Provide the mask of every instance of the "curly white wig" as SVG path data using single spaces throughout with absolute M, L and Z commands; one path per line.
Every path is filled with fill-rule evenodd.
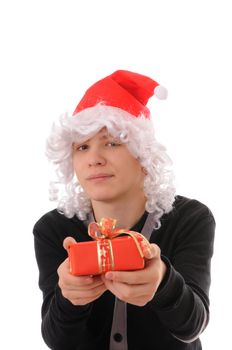
M 112 107 L 99 104 L 93 107 L 85 109 L 74 116 L 67 113 L 61 116 L 58 123 L 53 125 L 50 136 L 47 141 L 46 152 L 48 159 L 55 164 L 56 170 L 57 180 L 50 183 L 50 200 L 58 200 L 58 210 L 70 219 L 75 215 L 81 220 L 85 220 L 88 213 L 92 210 L 90 200 L 79 183 L 75 175 L 72 162 L 73 143 L 80 143 L 85 141 L 93 136 L 103 128 L 106 127 L 110 135 L 121 140 L 121 142 L 125 143 L 133 156 L 138 159 L 142 167 L 146 169 L 147 174 L 144 181 L 144 192 L 147 199 L 145 208 L 148 213 L 153 212 L 156 228 L 160 228 L 160 219 L 163 214 L 169 212 L 172 208 L 175 196 L 174 177 L 171 166 L 172 164 L 171 160 L 167 154 L 165 147 L 156 141 L 153 126 L 151 120 L 142 115 L 136 118 L 127 112 L 116 107 Z M 63 184 L 63 192 L 59 191 L 58 186 Z

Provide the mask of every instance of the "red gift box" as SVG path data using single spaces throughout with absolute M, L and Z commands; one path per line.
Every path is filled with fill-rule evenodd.
M 116 221 L 112 219 L 102 219 L 100 224 L 92 223 L 89 226 L 89 235 L 95 239 L 95 241 L 91 241 L 75 243 L 70 245 L 68 250 L 70 266 L 70 272 L 74 275 L 78 276 L 85 275 L 95 275 L 107 272 L 113 270 L 133 270 L 142 269 L 144 266 L 144 256 L 141 247 L 141 243 L 146 239 L 140 234 L 135 232 L 124 230 L 116 230 L 114 229 Z

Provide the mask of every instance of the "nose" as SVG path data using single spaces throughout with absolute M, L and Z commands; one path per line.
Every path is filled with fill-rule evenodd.
M 88 162 L 89 166 L 104 166 L 106 164 L 106 160 L 101 151 L 97 148 L 92 148 L 91 152 L 89 153 Z

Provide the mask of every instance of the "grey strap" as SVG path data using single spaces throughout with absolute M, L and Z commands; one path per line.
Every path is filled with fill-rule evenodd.
M 110 340 L 110 346 L 109 350 L 126 350 L 128 349 L 127 338 L 127 303 L 118 299 L 119 298 L 115 297 L 114 311 L 111 331 Z M 142 230 L 141 233 L 149 240 L 152 232 L 154 228 L 154 214 L 150 213 L 152 214 L 148 214 L 148 215 Z
M 109 350 L 128 350 L 127 337 L 127 303 L 115 297 L 114 311 L 113 316 L 110 339 L 110 345 Z M 155 221 L 154 220 L 154 213 L 149 213 L 146 220 L 141 232 L 148 241 L 150 240 L 150 237 L 154 228 Z M 90 222 L 94 221 L 93 213 L 90 213 L 87 220 L 85 222 L 86 227 Z
M 127 338 L 127 304 L 116 297 L 115 298 L 114 310 L 110 339 L 110 350 L 126 350 L 128 349 Z

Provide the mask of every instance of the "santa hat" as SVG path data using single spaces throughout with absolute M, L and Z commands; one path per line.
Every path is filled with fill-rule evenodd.
M 117 70 L 112 74 L 98 81 L 89 88 L 77 106 L 73 114 L 74 115 L 88 108 L 93 107 L 99 103 L 108 106 L 119 108 L 127 112 L 136 117 L 143 115 L 148 119 L 150 115 L 150 112 L 146 105 L 150 97 L 155 94 L 159 99 L 165 99 L 167 96 L 167 90 L 152 79 L 146 76 L 136 73 L 124 70 Z

